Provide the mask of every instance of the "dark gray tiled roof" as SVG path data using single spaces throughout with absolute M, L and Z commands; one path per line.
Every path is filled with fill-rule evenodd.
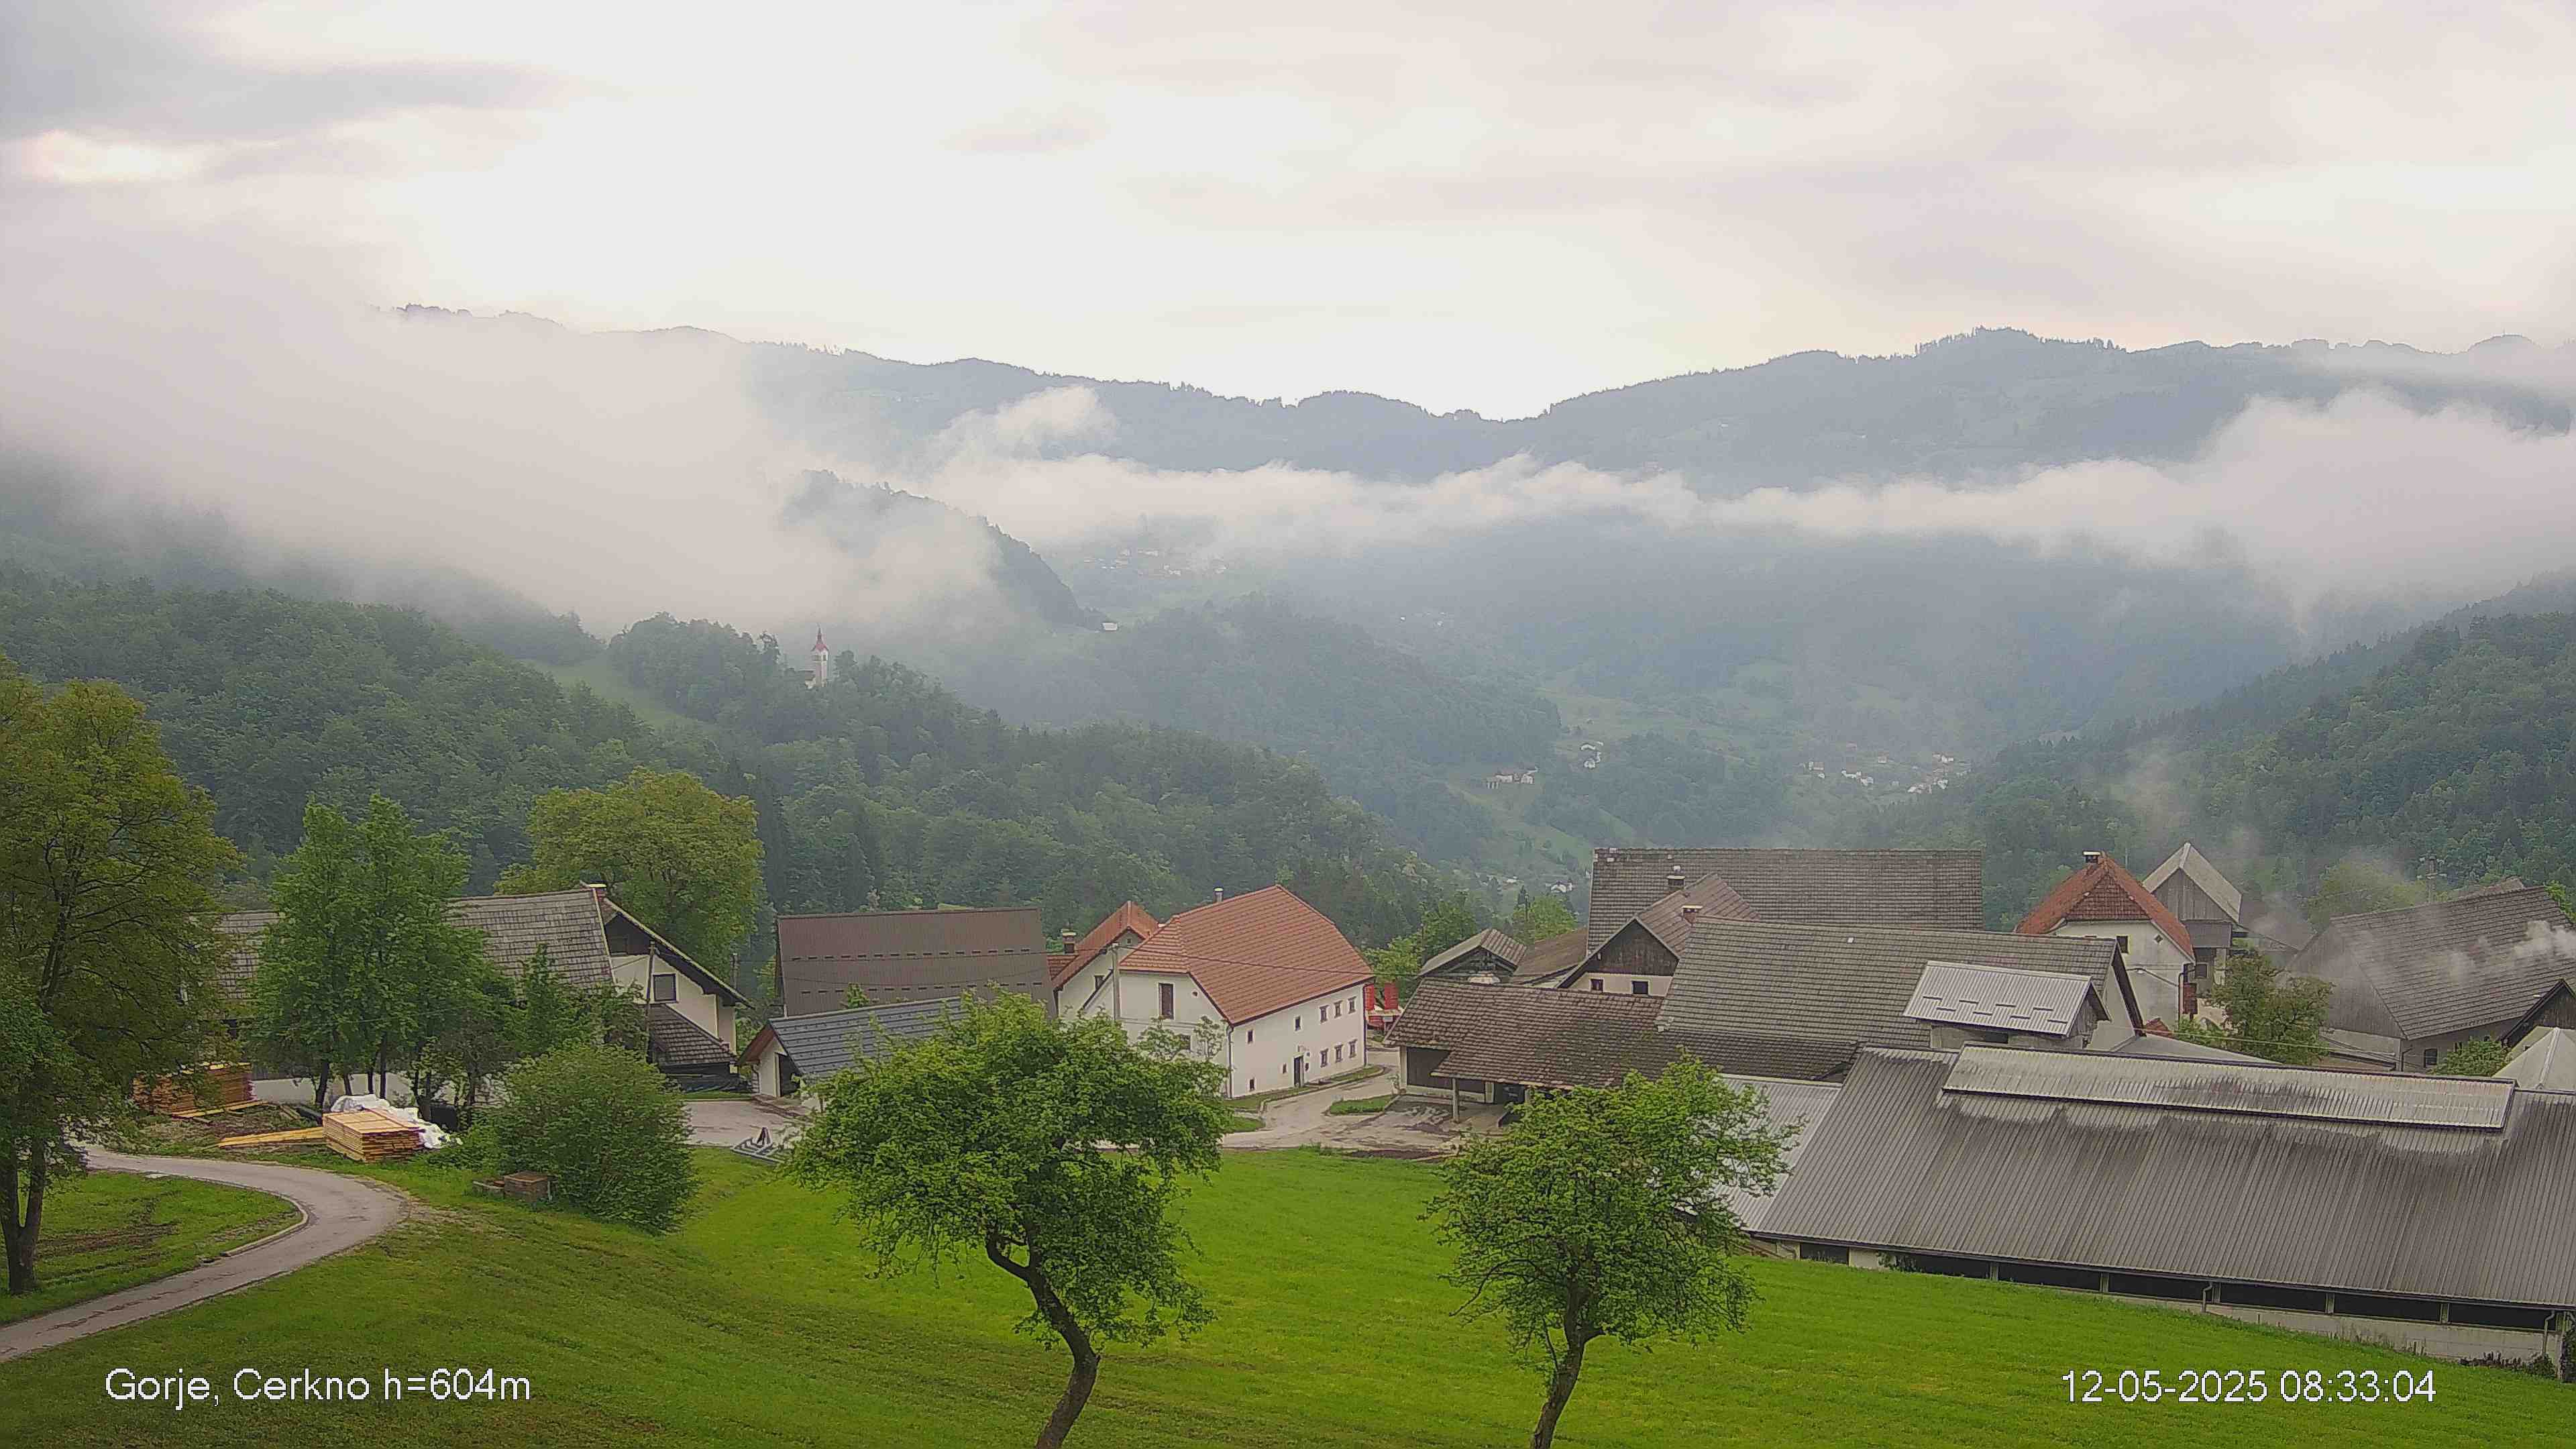
M 1543 1086 L 1612 1086 L 1633 1070 L 1651 1076 L 1686 1053 L 1719 1071 L 1798 1079 L 1819 1079 L 1835 1075 L 1851 1060 L 1856 1043 L 1771 1037 L 1737 1032 L 1702 1032 L 1659 1029 L 1660 997 L 1434 980 L 1424 984 L 1387 1035 L 1390 1045 L 1449 1048 L 1442 1074 Z
M 1963 1053 L 1864 1051 L 1761 1223 L 1766 1235 L 1856 1246 L 2227 1281 L 2561 1308 L 2576 1307 L 2576 1237 L 2565 1232 L 2565 1204 L 2576 1199 L 2576 1093 L 2513 1090 L 2500 1128 L 2348 1122 L 2161 1104 L 2027 1100 L 1945 1090 Z M 2204 1072 L 2244 1074 L 2252 1097 L 2289 1068 L 2202 1064 Z M 2173 1062 L 2078 1056 L 2067 1060 L 2162 1071 Z
M 728 1067 L 734 1062 L 734 1052 L 713 1035 L 666 1003 L 651 1003 L 647 1009 L 646 1016 L 649 1038 L 648 1056 L 658 1067 Z
M 1595 850 L 1587 927 L 1587 947 L 1597 950 L 1616 930 L 1671 891 L 1670 877 L 1678 872 L 1688 884 L 1719 875 L 1761 920 L 1802 922 L 1906 924 L 1974 930 L 1984 926 L 1982 851 L 1952 851 L 1614 847 Z
M 2297 970 L 2335 983 L 2327 1024 L 2334 1028 L 2411 1040 L 2461 1031 L 2512 1026 L 2557 982 L 2576 977 L 2576 930 L 2545 888 L 2494 889 L 2412 907 L 2335 918 L 2298 959 Z
M 1424 976 L 1435 975 L 1480 953 L 1495 958 L 1506 971 L 1516 967 L 1527 947 L 1515 938 L 1500 929 L 1487 928 L 1472 935 L 1423 962 L 1418 974 Z
M 905 1045 L 930 1037 L 958 1007 L 957 997 L 876 1007 L 858 1008 L 776 1019 L 769 1023 L 764 1034 L 773 1034 L 800 1076 L 813 1080 L 845 1069 L 857 1060 L 878 1058 L 893 1046 Z
M 459 924 L 483 931 L 489 959 L 514 978 L 542 944 L 558 980 L 571 987 L 588 987 L 610 980 L 609 955 L 596 898 L 586 888 L 519 896 L 501 895 L 460 899 L 451 904 L 451 917 Z M 237 948 L 220 973 L 227 989 L 245 997 L 257 962 L 257 934 L 278 919 L 278 912 L 236 912 L 219 919 L 217 928 L 234 939 Z
M 1927 963 L 1938 961 L 2068 974 L 2093 985 L 2113 1019 L 2135 1023 L 2130 998 L 2114 968 L 2116 941 L 2096 938 L 2031 937 L 2002 933 L 1863 926 L 1823 926 L 1702 920 L 1679 963 L 1663 1019 L 1666 1029 L 1860 1043 L 1880 1047 L 1929 1047 L 1931 1027 L 1906 1015 Z
M 1512 985 L 1551 985 L 1580 966 L 1588 954 L 1585 932 L 1576 928 L 1526 946 L 1512 977 Z
M 1675 1050 L 1654 1031 L 1660 998 L 1436 980 L 1423 984 L 1387 1033 L 1391 1045 L 1448 1048 L 1452 1053 L 1441 1072 L 1484 1079 L 1552 1086 L 1605 1086 L 1623 1079 L 1628 1070 L 1659 1071 Z

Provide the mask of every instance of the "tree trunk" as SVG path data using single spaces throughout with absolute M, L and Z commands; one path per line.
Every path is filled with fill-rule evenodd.
M 1577 1384 L 1585 1352 L 1586 1340 L 1570 1339 L 1551 1379 L 1543 1410 L 1530 1439 L 1531 1449 L 1550 1449 L 1559 1419 Z
M 1034 1449 L 1061 1449 L 1094 1388 L 1100 1357 L 1083 1326 L 1053 1290 L 1036 1249 L 1029 1250 L 1030 1261 L 1024 1265 L 1011 1260 L 1000 1237 L 988 1234 L 986 1246 L 988 1259 L 1026 1284 L 1042 1317 L 1064 1338 L 1072 1358 L 1072 1369 L 1054 1410 L 1034 1441 Z
M 35 1271 L 47 1172 L 42 1156 L 26 1166 L 24 1218 L 20 1213 L 19 1163 L 12 1159 L 0 1173 L 0 1188 L 6 1188 L 5 1212 L 0 1212 L 0 1239 L 5 1239 L 8 1291 L 12 1296 L 32 1293 L 38 1287 Z
M 330 1064 L 326 1061 L 316 1064 L 316 1092 L 314 1105 L 317 1112 L 326 1111 L 331 1100 L 329 1088 L 331 1076 Z

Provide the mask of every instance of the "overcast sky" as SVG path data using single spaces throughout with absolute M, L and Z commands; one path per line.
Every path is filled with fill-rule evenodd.
M 2390 338 L 2448 350 L 2506 330 L 2554 344 L 2575 331 L 2576 9 L 2566 5 L 2390 6 L 1457 4 L 747 5 L 20 5 L 0 18 L 0 223 L 109 248 L 150 235 L 267 257 L 348 301 L 532 310 L 584 327 L 698 326 L 926 361 L 974 355 L 1076 374 L 1180 380 L 1258 397 L 1350 387 L 1503 416 L 1601 386 L 1813 348 L 1881 353 L 1982 323 L 2123 342 Z

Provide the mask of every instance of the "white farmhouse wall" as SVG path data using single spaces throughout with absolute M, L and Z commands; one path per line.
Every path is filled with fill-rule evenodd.
M 1364 987 L 1358 983 L 1229 1027 L 1225 1058 L 1229 1066 L 1228 1095 L 1237 1097 L 1276 1090 L 1358 1070 L 1364 1064 L 1366 1043 Z
M 731 1003 L 704 988 L 670 963 L 648 955 L 611 956 L 611 979 L 620 987 L 631 988 L 641 1001 L 652 1002 L 651 977 L 655 974 L 671 976 L 676 982 L 676 998 L 665 1003 L 728 1047 L 734 1048 L 735 1012 Z
M 2141 919 L 2132 921 L 2065 922 L 2050 934 L 2059 937 L 2101 939 L 2128 938 L 2124 959 L 2142 1019 L 2174 1022 L 2181 1014 L 2181 983 L 2191 959 L 2162 934 L 2153 922 Z
M 1142 943 L 1140 939 L 1124 934 L 1057 988 L 1055 1004 L 1058 1020 L 1094 1015 L 1118 1015 L 1114 980 L 1117 964 Z M 1150 1001 L 1144 1009 L 1151 1012 Z

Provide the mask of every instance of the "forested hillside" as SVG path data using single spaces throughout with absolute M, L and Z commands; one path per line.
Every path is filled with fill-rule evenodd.
M 2576 614 L 2468 616 L 2415 632 L 2403 644 L 2351 653 L 2261 679 L 2199 710 L 2080 738 L 2014 748 L 1943 796 L 1893 812 L 1859 837 L 1906 844 L 1981 844 L 1986 848 L 1989 915 L 1999 922 L 2018 913 L 2087 849 L 2109 849 L 2142 870 L 2187 837 L 2213 852 L 2240 882 L 2292 902 L 2314 891 L 2327 868 L 2356 855 L 2435 885 L 2457 887 L 2513 875 L 2534 883 L 2576 881 Z M 2336 687 L 2359 666 L 2385 656 L 2388 662 L 2350 687 Z
M 526 809 L 544 789 L 610 784 L 638 764 L 690 769 L 722 791 L 759 802 L 772 907 L 789 910 L 1034 901 L 1051 929 L 1084 928 L 1125 898 L 1163 913 L 1229 889 L 1288 879 L 1366 945 L 1410 928 L 1423 902 L 1450 884 L 1388 841 L 1377 819 L 1331 794 L 1310 766 L 1187 732 L 1117 725 L 1054 732 L 1013 727 L 899 666 L 848 660 L 828 687 L 806 690 L 761 642 L 717 625 L 648 620 L 610 647 L 615 667 L 645 692 L 705 726 L 656 731 L 628 707 L 553 678 L 407 610 L 298 600 L 276 592 L 85 584 L 17 570 L 0 572 L 0 635 L 10 656 L 37 678 L 110 678 L 144 698 L 182 772 L 215 796 L 218 828 L 248 851 L 256 877 L 293 845 L 308 794 L 351 805 L 382 791 L 432 827 L 456 829 L 471 858 L 475 890 L 527 853 Z

